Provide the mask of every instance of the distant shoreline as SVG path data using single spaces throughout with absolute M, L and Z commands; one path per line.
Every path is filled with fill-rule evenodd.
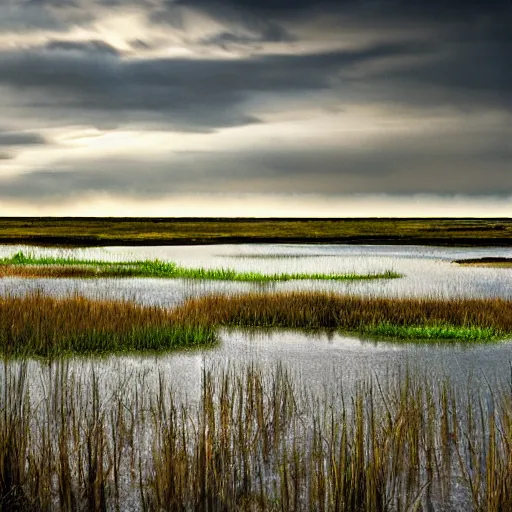
M 104 246 L 143 246 L 188 245 L 289 243 L 296 244 L 341 244 L 455 246 L 468 247 L 512 247 L 512 218 L 481 219 L 467 218 L 344 218 L 340 219 L 210 218 L 66 218 L 45 217 L 7 218 L 0 218 L 0 244 L 20 244 L 77 247 Z
M 408 245 L 450 247 L 512 247 L 512 239 L 449 239 L 443 238 L 433 239 L 413 238 L 415 239 L 368 238 L 364 237 L 358 238 L 277 238 L 267 237 L 263 238 L 245 237 L 201 238 L 165 239 L 160 238 L 156 239 L 147 238 L 141 239 L 101 239 L 82 237 L 46 237 L 41 237 L 0 238 L 0 245 L 23 245 L 69 247 L 102 247 L 125 246 L 129 247 L 146 246 L 184 246 L 262 244 L 305 244 L 312 245 L 321 244 L 344 245 Z

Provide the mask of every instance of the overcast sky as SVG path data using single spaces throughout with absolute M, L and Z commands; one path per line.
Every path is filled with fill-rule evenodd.
M 512 0 L 173 0 L 0 0 L 0 215 L 63 215 L 384 216 L 463 215 L 512 216 Z

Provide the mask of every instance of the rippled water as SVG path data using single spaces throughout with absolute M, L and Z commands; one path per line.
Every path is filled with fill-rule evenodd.
M 462 267 L 451 262 L 455 259 L 491 256 L 512 256 L 510 249 L 494 249 L 439 248 L 410 246 L 281 245 L 218 245 L 190 247 L 122 247 L 64 250 L 16 246 L 0 246 L 0 258 L 19 252 L 115 261 L 155 259 L 173 261 L 188 267 L 230 268 L 263 272 L 346 272 L 367 273 L 391 270 L 404 274 L 402 279 L 353 282 L 304 281 L 257 284 L 215 281 L 155 279 L 0 279 L 0 294 L 23 294 L 35 289 L 57 296 L 77 293 L 94 298 L 126 298 L 145 304 L 173 306 L 190 297 L 214 293 L 235 293 L 266 290 L 280 291 L 306 289 L 379 296 L 484 297 L 512 298 L 512 269 Z M 141 355 L 76 358 L 68 359 L 69 378 L 77 377 L 85 382 L 84 400 L 90 399 L 87 383 L 94 372 L 102 397 L 108 401 L 118 391 L 146 396 L 158 390 L 159 379 L 192 405 L 198 398 L 204 370 L 256 364 L 264 369 L 283 364 L 307 390 L 319 396 L 340 396 L 341 389 L 349 395 L 357 383 L 371 378 L 383 383 L 403 378 L 405 370 L 442 379 L 448 377 L 462 397 L 468 392 L 475 393 L 486 403 L 491 402 L 495 381 L 511 385 L 512 340 L 487 344 L 427 344 L 375 341 L 328 332 L 310 333 L 290 330 L 224 329 L 220 332 L 220 344 L 215 348 L 158 355 Z M 28 361 L 29 386 L 33 403 L 42 403 L 55 376 L 55 366 L 39 360 Z M 454 509 L 469 509 L 467 489 L 453 493 Z M 20 362 L 7 363 L 15 373 Z M 6 370 L 5 363 L 0 363 L 0 374 Z
M 451 262 L 455 259 L 489 256 L 512 256 L 512 250 L 497 248 L 489 249 L 441 248 L 410 246 L 287 245 L 229 245 L 170 247 L 121 247 L 65 250 L 34 248 L 19 246 L 0 246 L 0 258 L 19 251 L 115 261 L 154 259 L 173 261 L 187 267 L 230 268 L 270 273 L 279 272 L 347 272 L 368 273 L 392 270 L 405 274 L 402 279 L 351 282 L 335 281 L 293 281 L 261 284 L 214 281 L 125 278 L 121 279 L 33 279 L 29 280 L 14 278 L 0 280 L 0 293 L 22 293 L 27 290 L 41 289 L 48 293 L 60 295 L 77 292 L 92 297 L 129 298 L 145 304 L 174 305 L 188 297 L 212 293 L 235 293 L 262 290 L 281 291 L 303 289 L 327 290 L 335 292 L 381 296 L 486 297 L 512 298 L 512 272 L 505 268 L 462 267 Z
M 453 259 L 489 256 L 511 256 L 510 249 L 491 249 L 441 248 L 410 246 L 286 245 L 266 245 L 227 245 L 180 247 L 121 247 L 63 250 L 17 246 L 0 246 L 0 258 L 19 251 L 118 261 L 138 259 L 155 259 L 175 261 L 184 266 L 221 267 L 268 272 L 378 272 L 389 269 L 405 274 L 402 279 L 350 282 L 306 281 L 257 284 L 213 281 L 154 279 L 23 279 L 13 278 L 0 280 L 0 293 L 24 293 L 29 290 L 42 289 L 47 293 L 62 295 L 76 292 L 91 297 L 129 298 L 145 304 L 174 305 L 189 297 L 212 293 L 234 293 L 264 290 L 320 289 L 346 293 L 393 296 L 480 297 L 512 297 L 512 270 L 458 266 Z M 309 334 L 291 331 L 227 330 L 221 332 L 221 344 L 215 349 L 156 356 L 131 356 L 89 360 L 75 359 L 70 366 L 85 370 L 93 364 L 99 373 L 123 376 L 128 371 L 133 375 L 144 374 L 149 386 L 160 370 L 186 394 L 195 395 L 203 368 L 238 362 L 256 361 L 264 366 L 282 362 L 312 384 L 322 385 L 335 374 L 347 386 L 356 379 L 371 375 L 382 378 L 406 366 L 442 376 L 447 374 L 453 380 L 466 383 L 470 374 L 476 383 L 509 378 L 512 358 L 512 342 L 465 346 L 454 344 L 427 345 L 408 343 L 371 342 L 336 334 Z M 41 365 L 34 363 L 33 372 Z

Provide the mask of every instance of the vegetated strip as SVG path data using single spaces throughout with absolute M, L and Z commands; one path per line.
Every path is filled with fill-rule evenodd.
M 38 244 L 65 246 L 95 246 L 188 245 L 240 243 L 314 243 L 373 244 L 472 246 L 512 246 L 512 218 L 483 219 L 469 218 L 335 218 L 328 219 L 308 218 L 79 218 L 25 217 L 21 218 L 0 218 L 0 244 Z
M 47 357 L 70 353 L 96 353 L 142 351 L 160 351 L 212 345 L 217 339 L 214 328 L 204 325 L 189 325 L 175 322 L 169 311 L 162 308 L 141 306 L 131 302 L 89 300 L 78 296 L 60 299 L 49 297 L 38 293 L 22 297 L 0 297 L 0 353 L 13 356 L 32 355 Z
M 436 510 L 438 505 L 452 504 L 459 510 L 512 511 L 512 471 L 512 405 L 508 384 L 498 383 L 490 388 L 485 397 L 463 396 L 448 380 L 440 381 L 428 375 L 412 375 L 404 369 L 382 381 L 376 379 L 356 381 L 353 393 L 340 388 L 340 395 L 310 391 L 310 386 L 278 365 L 265 373 L 255 365 L 203 371 L 197 405 L 186 401 L 169 385 L 168 376 L 162 372 L 155 390 L 128 393 L 125 383 L 113 383 L 105 395 L 96 372 L 74 373 L 58 360 L 47 368 L 49 382 L 34 408 L 26 363 L 5 368 L 0 379 L 0 392 L 3 400 L 0 418 L 0 462 L 4 477 L 0 479 L 0 503 L 5 511 L 95 510 L 177 510 L 340 511 Z
M 61 298 L 46 297 L 39 293 L 22 297 L 0 297 L 0 353 L 13 356 L 33 355 L 47 357 L 76 353 L 96 353 L 142 351 L 161 351 L 214 345 L 217 340 L 216 328 L 220 326 L 264 327 L 279 327 L 305 329 L 334 329 L 364 334 L 380 338 L 473 341 L 483 341 L 506 337 L 512 333 L 512 302 L 498 299 L 480 299 L 440 300 L 353 297 L 313 292 L 254 294 L 230 297 L 214 296 L 191 299 L 171 311 L 156 307 L 146 307 L 130 302 L 91 300 L 79 297 Z
M 19 252 L 13 256 L 0 259 L 0 277 L 14 276 L 25 277 L 144 277 L 171 278 L 262 282 L 275 281 L 302 280 L 352 280 L 391 279 L 403 276 L 390 270 L 379 273 L 360 274 L 352 273 L 341 274 L 333 273 L 283 273 L 265 274 L 257 272 L 242 272 L 231 269 L 223 268 L 217 269 L 180 267 L 176 263 L 157 260 L 149 260 L 118 262 L 112 262 L 97 260 L 84 260 L 72 258 L 46 257 L 37 257 Z
M 455 299 L 391 298 L 364 297 L 307 291 L 280 293 L 254 293 L 246 295 L 230 296 L 217 295 L 190 299 L 173 311 L 173 315 L 178 323 L 252 327 L 272 327 L 318 329 L 326 328 L 377 336 L 404 339 L 451 340 L 469 341 L 490 340 L 510 336 L 512 332 L 512 301 L 501 299 Z
M 483 258 L 463 259 L 454 260 L 453 263 L 456 263 L 460 265 L 469 266 L 491 267 L 502 268 L 512 268 L 512 258 L 502 257 L 481 257 Z

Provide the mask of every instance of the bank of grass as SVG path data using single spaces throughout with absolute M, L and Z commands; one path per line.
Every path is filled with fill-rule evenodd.
M 512 268 L 512 258 L 500 257 L 481 257 L 483 258 L 465 259 L 454 260 L 454 263 L 464 266 L 486 267 L 495 268 Z
M 252 282 L 265 282 L 299 280 L 326 280 L 343 281 L 400 278 L 402 275 L 389 270 L 384 272 L 364 274 L 348 273 L 343 274 L 329 273 L 281 273 L 265 274 L 257 272 L 242 272 L 231 269 L 222 268 L 218 269 L 180 267 L 176 263 L 157 260 L 149 260 L 118 262 L 110 262 L 98 260 L 85 260 L 68 257 L 64 258 L 54 257 L 37 257 L 19 252 L 12 256 L 0 259 L 0 277 L 14 276 L 23 277 L 80 277 L 84 278 L 101 277 L 128 277 L 218 280 Z
M 498 299 L 442 300 L 379 298 L 345 296 L 316 292 L 291 292 L 287 293 L 266 293 L 231 296 L 209 296 L 191 299 L 171 310 L 155 307 L 144 307 L 128 301 L 90 300 L 81 297 L 51 298 L 38 293 L 21 297 L 0 297 L 0 353 L 11 356 L 30 356 L 53 357 L 65 354 L 99 354 L 124 352 L 161 351 L 211 346 L 217 342 L 217 328 L 223 326 L 310 329 L 330 329 L 384 339 L 475 342 L 488 341 L 512 336 L 512 302 Z
M 182 322 L 203 325 L 216 325 L 246 327 L 274 327 L 308 329 L 328 329 L 402 339 L 478 341 L 490 340 L 512 336 L 512 301 L 501 299 L 438 299 L 416 298 L 384 298 L 341 295 L 332 293 L 303 291 L 278 293 L 256 293 L 234 296 L 217 295 L 190 299 L 174 310 L 173 315 L 178 323 Z
M 357 381 L 354 391 L 340 390 L 338 395 L 311 392 L 308 385 L 277 366 L 264 373 L 255 365 L 203 371 L 197 403 L 188 403 L 169 387 L 168 375 L 160 374 L 157 386 L 150 390 L 139 382 L 130 383 L 141 391 L 129 393 L 126 383 L 109 382 L 107 393 L 95 372 L 73 374 L 60 361 L 48 368 L 44 395 L 34 399 L 26 364 L 20 364 L 17 370 L 6 365 L 0 379 L 2 410 L 0 417 L 0 509 L 11 512 L 92 511 L 121 510 L 168 511 L 232 511 L 293 512 L 302 510 L 332 512 L 380 512 L 424 510 L 467 510 L 497 512 L 512 510 L 512 404 L 507 384 L 494 386 L 487 401 L 467 393 L 461 397 L 449 381 L 439 381 L 428 375 L 413 376 L 404 370 L 382 382 L 375 379 Z
M 367 327 L 364 331 L 369 337 L 380 339 L 384 338 L 393 340 L 400 339 L 426 341 L 444 341 L 473 342 L 490 341 L 498 339 L 505 335 L 492 328 L 484 328 L 473 326 L 456 326 L 448 324 L 442 325 L 437 324 L 429 325 L 407 325 L 399 326 L 385 323 Z
M 215 344 L 217 340 L 214 328 L 206 325 L 187 325 L 175 322 L 168 311 L 161 308 L 140 306 L 130 302 L 90 300 L 80 297 L 74 297 L 62 299 L 47 297 L 37 293 L 32 295 L 21 297 L 0 297 L 0 353 L 12 356 L 32 356 L 53 357 L 64 354 L 97 354 L 148 351 L 162 351 L 209 346 Z

